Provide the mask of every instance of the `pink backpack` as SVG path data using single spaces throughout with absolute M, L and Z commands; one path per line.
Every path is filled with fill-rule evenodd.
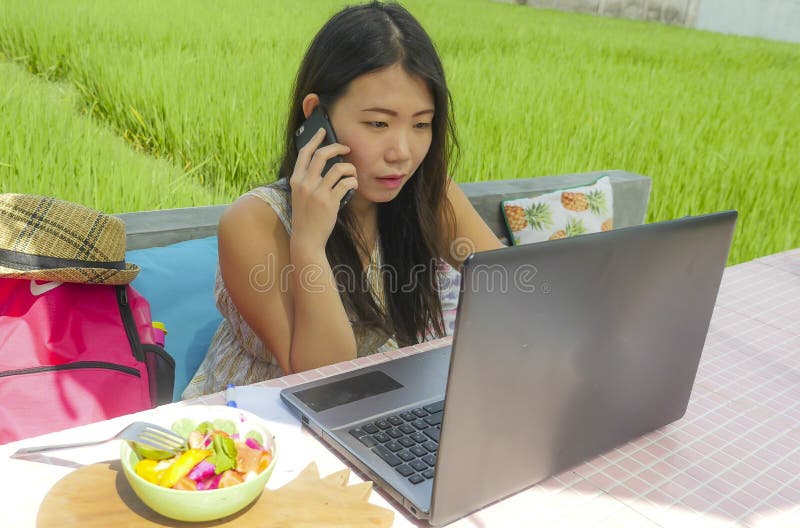
M 149 303 L 129 285 L 82 284 L 38 281 L 27 279 L 0 278 L 0 444 L 147 409 L 172 400 L 175 363 L 161 346 L 155 345 Z

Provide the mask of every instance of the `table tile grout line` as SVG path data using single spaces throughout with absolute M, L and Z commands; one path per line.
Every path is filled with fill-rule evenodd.
M 702 394 L 698 393 L 695 399 L 690 400 L 690 403 L 700 404 L 711 396 L 720 396 L 726 391 L 730 391 L 735 384 L 754 375 L 762 374 L 761 371 L 777 366 L 773 363 L 762 364 L 758 369 L 750 371 L 747 376 L 740 376 L 735 379 L 737 380 L 726 383 L 718 382 L 704 377 L 696 382 L 707 394 Z M 756 384 L 746 392 L 738 393 L 737 398 L 765 388 L 765 384 Z M 723 369 L 712 375 L 715 377 L 725 373 L 730 369 Z M 756 359 L 760 356 L 753 356 L 747 359 Z M 770 383 L 768 391 L 773 388 Z M 783 371 L 788 375 L 790 370 Z M 737 400 L 731 399 L 732 402 Z
M 668 432 L 661 431 L 661 434 L 654 438 L 648 439 L 647 443 L 637 447 L 635 450 L 628 454 L 622 453 L 623 458 L 630 458 L 636 453 L 656 444 L 671 432 L 679 431 L 690 425 L 696 420 L 707 416 L 713 414 L 718 406 L 707 410 L 700 414 L 689 419 L 684 423 L 677 426 L 674 422 L 663 427 L 673 427 L 673 430 Z M 713 435 L 714 432 L 718 431 L 738 417 L 736 415 L 713 429 L 706 431 L 702 436 L 695 438 L 695 441 L 704 439 Z M 792 387 L 790 387 L 780 393 L 775 397 L 780 397 Z M 605 457 L 611 465 L 616 463 Z M 646 469 L 652 466 L 655 462 L 645 467 Z M 656 457 L 659 462 L 664 459 Z M 716 394 L 716 392 L 709 392 L 709 394 Z M 714 450 L 715 453 L 722 448 Z M 727 446 L 730 442 L 725 444 Z
M 788 356 L 795 353 L 784 347 L 787 343 L 794 340 L 798 336 L 791 336 L 787 340 L 776 343 L 762 350 L 758 354 L 737 357 L 729 351 L 723 352 L 713 349 L 708 350 L 715 355 L 713 358 L 708 355 L 704 357 L 708 360 L 703 363 L 702 358 L 698 366 L 698 371 L 702 378 L 709 377 L 720 374 L 741 366 L 744 362 L 760 359 L 771 359 L 771 356 L 776 350 L 784 353 L 781 358 L 774 358 L 770 363 L 778 359 L 785 360 L 784 356 Z M 716 372 L 706 372 L 707 369 L 712 366 L 716 368 Z M 758 345 L 758 341 L 747 343 L 753 345 Z M 725 362 L 727 364 L 718 366 L 717 363 Z M 746 369 L 749 373 L 752 369 Z M 719 346 L 715 343 L 714 347 Z M 715 354 L 723 354 L 718 356 Z M 762 365 L 766 367 L 770 365 Z
M 785 302 L 776 304 L 774 302 L 767 307 L 759 307 L 752 304 L 746 306 L 734 305 L 727 306 L 722 304 L 720 307 L 763 324 L 767 324 L 771 321 L 770 314 L 774 314 L 777 312 L 780 319 L 789 318 L 797 311 L 795 309 L 788 312 L 779 312 L 780 309 L 785 309 L 786 306 L 792 306 L 793 300 Z M 758 310 L 751 310 L 755 306 Z M 775 327 L 781 329 L 781 327 Z
M 693 442 L 701 441 L 708 437 L 712 436 L 717 432 L 733 421 L 742 416 L 741 414 L 730 418 L 713 429 L 709 430 L 700 436 L 694 439 Z M 765 424 L 758 424 L 774 431 L 772 439 L 763 446 L 767 446 L 788 434 L 788 431 L 778 431 Z M 786 408 L 781 411 L 778 416 L 784 415 L 798 406 L 800 402 L 795 402 L 790 408 Z M 731 440 L 716 449 L 710 454 L 716 454 L 736 440 Z M 794 387 L 788 387 L 781 392 L 774 398 L 783 396 L 786 392 L 790 391 Z M 714 408 L 696 418 L 703 418 L 714 412 Z M 764 462 L 768 462 L 754 452 L 753 455 L 757 457 Z M 653 444 L 651 442 L 648 446 Z
M 783 267 L 785 263 L 784 258 L 770 258 L 778 255 L 782 255 L 786 252 L 781 252 L 772 255 L 768 255 L 763 257 L 758 257 L 747 262 L 750 263 L 756 264 L 777 270 L 795 275 L 799 274 L 788 270 Z
M 630 510 L 637 514 L 638 516 L 643 517 L 647 520 L 656 524 L 660 527 L 662 526 L 643 513 L 636 510 L 624 501 L 610 494 L 599 486 L 590 481 L 586 478 L 576 474 L 578 479 L 570 483 L 565 485 L 559 481 L 562 487 L 558 489 L 548 490 L 552 493 L 557 494 L 562 492 L 571 490 L 576 483 L 583 482 L 594 488 L 597 493 L 591 497 L 584 497 L 580 504 L 583 505 L 600 497 L 605 497 L 617 505 Z M 616 513 L 612 511 L 603 517 L 604 519 Z M 598 525 L 596 524 L 603 519 L 597 519 L 593 525 Z M 569 471 L 573 473 L 574 471 Z
M 719 340 L 717 343 L 714 343 L 715 346 L 725 344 L 732 340 L 736 339 L 740 339 L 743 337 L 742 334 L 731 334 L 731 335 Z M 764 325 L 767 323 L 754 319 L 749 316 L 736 312 L 729 308 L 726 308 L 726 310 L 734 312 L 750 321 Z M 756 333 L 761 329 L 757 327 L 752 328 L 747 330 L 745 337 L 751 333 Z M 726 327 L 718 329 L 717 331 L 727 330 L 730 328 Z M 796 336 L 790 334 L 791 338 L 796 338 Z M 757 343 L 758 341 L 753 342 Z M 767 337 L 763 337 L 763 339 Z
M 734 398 L 730 399 L 728 403 L 738 402 L 743 403 L 742 398 L 747 398 L 754 403 L 748 406 L 751 410 L 760 404 L 758 400 L 749 397 L 750 394 L 763 388 L 763 385 L 755 385 L 749 389 L 740 393 Z M 774 395 L 767 402 L 773 401 L 783 396 L 794 388 L 790 383 L 786 388 Z M 735 380 L 729 383 L 721 386 L 718 389 L 710 394 L 717 394 L 735 384 Z M 756 374 L 771 365 L 765 365 L 760 368 L 750 374 Z M 779 379 L 790 374 L 791 371 L 787 370 L 781 373 Z M 715 409 L 712 409 L 701 415 L 697 416 L 698 419 L 706 416 Z M 778 433 L 780 432 L 766 424 L 760 424 Z M 788 409 L 784 409 L 779 415 L 785 414 Z M 702 400 L 698 400 L 694 403 L 697 403 Z M 791 407 L 792 410 L 796 404 Z M 761 404 L 766 406 L 766 403 Z
M 744 507 L 745 505 L 736 500 L 733 494 L 738 491 L 745 493 L 749 496 L 758 499 L 744 490 L 744 487 L 765 474 L 794 453 L 793 451 L 787 454 L 775 463 L 771 464 L 768 468 L 762 470 L 754 476 L 750 478 L 736 488 L 728 494 L 710 505 L 704 512 L 708 511 L 726 500 L 730 500 Z M 768 500 L 774 495 L 787 487 L 792 482 L 798 478 L 783 484 L 781 487 L 771 491 L 770 495 L 767 498 L 758 500 L 756 506 L 750 508 L 742 514 L 739 518 L 749 514 L 754 511 Z M 691 491 L 680 498 L 683 499 L 690 495 L 693 492 Z M 705 484 L 701 483 L 700 487 Z
M 592 500 L 599 496 L 605 496 L 629 510 L 633 512 L 638 516 L 642 517 L 659 527 L 664 528 L 663 525 L 644 512 L 636 509 L 636 507 L 630 504 L 623 498 L 616 497 L 596 484 L 590 481 L 588 477 L 583 477 L 579 474 L 575 474 L 580 478 L 574 482 L 585 482 L 598 490 L 599 494 L 588 500 Z M 570 489 L 574 483 L 572 483 L 557 491 L 565 491 Z M 623 486 L 627 489 L 637 498 L 641 498 L 635 491 L 631 490 L 626 486 Z M 603 518 L 605 518 L 617 512 L 612 512 Z M 597 521 L 595 521 L 593 526 L 597 526 Z M 620 482 L 618 485 L 622 485 Z
M 778 326 L 774 324 L 772 324 L 769 320 L 755 319 L 752 314 L 748 315 L 733 308 L 725 308 L 728 310 L 758 322 L 775 329 L 780 330 L 784 332 L 789 332 L 789 330 L 785 327 Z M 762 316 L 768 319 L 767 314 Z M 796 336 L 800 334 L 792 334 Z M 756 314 L 760 316 L 762 314 Z
M 657 437 L 649 439 L 647 443 L 637 447 L 635 450 L 628 454 L 623 453 L 621 458 L 633 458 L 635 454 L 655 444 L 666 437 L 666 435 L 672 432 L 676 432 L 681 430 L 692 423 L 693 419 L 676 427 L 673 431 L 665 432 L 662 431 Z M 715 433 L 721 430 L 727 425 L 737 419 L 741 415 L 737 415 L 727 419 L 725 422 L 719 424 L 714 428 L 708 430 L 700 436 L 693 438 L 692 442 L 686 446 L 689 447 L 694 443 L 715 435 Z M 768 445 L 776 441 L 784 435 L 788 434 L 788 430 L 782 433 L 774 429 L 770 428 L 780 436 L 774 436 L 766 445 Z M 718 453 L 736 440 L 730 440 L 707 455 L 712 455 Z M 657 457 L 653 455 L 657 460 L 647 465 L 643 465 L 643 469 L 649 469 L 658 462 L 667 462 L 663 457 Z M 703 418 L 713 413 L 716 408 L 713 408 L 695 418 Z M 780 413 L 780 415 L 786 414 L 800 403 L 798 403 Z M 618 465 L 616 461 L 613 461 L 604 456 L 605 454 L 600 454 L 608 461 L 609 465 L 613 464 Z M 778 395 L 779 397 L 792 388 L 790 386 Z M 762 462 L 768 462 L 754 453 L 753 456 L 757 456 Z M 602 469 L 595 468 L 597 472 L 602 472 Z M 695 467 L 695 463 L 688 467 Z M 668 456 L 676 453 L 669 453 Z M 703 457 L 708 459 L 708 456 Z
M 749 282 L 744 290 L 747 296 L 737 295 L 735 298 L 737 303 L 746 304 L 755 304 L 754 299 L 763 298 L 769 294 L 773 293 L 772 289 L 777 292 L 781 292 L 785 291 L 783 285 L 775 283 L 776 277 L 760 277 L 753 283 L 753 276 L 744 277 L 740 282 Z M 733 298 L 733 293 L 725 293 L 725 297 L 729 295 Z M 757 289 L 765 284 L 767 289 Z M 726 284 L 726 287 L 734 286 L 737 284 Z M 751 295 L 749 290 L 754 290 Z
M 751 393 L 755 392 L 776 393 L 781 394 L 780 389 L 773 386 L 778 384 L 756 383 L 749 389 L 745 392 L 735 393 L 735 382 L 724 383 L 715 379 L 702 379 L 697 383 L 705 393 L 698 393 L 696 397 L 691 400 L 691 403 L 703 407 L 706 400 L 714 396 L 719 397 L 728 395 L 731 399 L 728 401 L 731 403 L 740 401 L 742 397 L 750 397 Z M 767 369 L 773 369 L 780 365 L 770 363 L 754 370 L 747 375 L 737 377 L 736 380 L 740 383 L 751 378 L 756 375 L 765 375 L 770 373 L 761 371 Z M 784 369 L 779 376 L 773 375 L 773 380 L 783 382 L 783 378 L 792 375 L 797 375 L 790 369 Z M 772 395 L 772 399 L 779 396 Z
M 761 354 L 753 355 L 736 362 L 730 362 L 729 366 L 717 368 L 714 372 L 705 372 L 712 365 L 708 364 L 701 365 L 698 370 L 699 372 L 699 377 L 696 381 L 701 387 L 705 388 L 703 384 L 710 383 L 715 383 L 714 378 L 722 376 L 730 372 L 734 372 L 737 368 L 742 369 L 747 371 L 747 375 L 736 376 L 738 380 L 754 374 L 760 374 L 762 369 L 774 368 L 777 362 L 786 359 L 782 357 L 769 360 L 773 357 L 770 353 L 775 349 L 770 349 Z M 745 363 L 757 361 L 761 359 L 762 363 L 756 371 L 751 368 L 745 369 Z M 708 391 L 713 394 L 730 387 L 731 382 L 722 384 L 720 382 L 715 389 Z M 766 354 L 768 357 L 761 357 Z
M 621 501 L 624 506 L 634 512 L 638 515 L 643 517 L 660 528 L 667 528 L 662 523 L 643 512 L 638 510 L 631 505 L 626 502 Z
M 752 393 L 763 388 L 763 385 L 758 385 L 746 391 L 741 393 L 734 399 L 725 402 L 726 405 L 730 403 L 741 402 L 741 398 L 748 397 Z M 686 423 L 677 428 L 682 429 L 691 423 L 698 419 L 707 417 L 721 406 L 717 405 L 696 416 L 694 416 Z M 771 401 L 780 398 L 793 388 L 791 385 L 774 395 L 767 401 Z M 726 389 L 735 382 L 731 382 L 722 386 L 718 389 L 708 393 L 710 395 L 718 395 L 722 390 Z M 705 407 L 703 401 L 708 398 L 701 398 L 694 401 L 695 406 Z M 761 425 L 776 433 L 781 433 L 771 426 L 764 423 Z M 748 407 L 751 409 L 756 407 L 760 403 L 751 398 L 754 403 Z M 709 434 L 711 430 L 699 438 L 701 439 Z M 786 414 L 786 408 L 785 410 L 778 415 Z
M 699 462 L 695 462 L 683 469 L 674 468 L 678 470 L 672 477 L 665 477 L 659 473 L 660 478 L 656 484 L 647 483 L 651 485 L 642 493 L 638 493 L 630 488 L 622 482 L 614 479 L 615 486 L 619 485 L 631 492 L 636 499 L 641 499 L 652 502 L 644 496 L 659 488 L 665 483 L 674 480 L 675 477 L 682 474 L 687 474 L 689 478 L 698 482 L 700 485 L 695 487 L 696 490 L 707 484 L 695 479 L 692 475 L 688 475 L 688 470 L 699 465 Z M 703 510 L 704 513 L 722 502 L 726 500 L 732 500 L 743 506 L 745 506 L 734 499 L 732 495 L 736 490 L 743 490 L 744 486 L 757 479 L 777 465 L 776 463 L 770 463 L 769 467 L 761 471 L 756 475 L 748 479 L 743 486 L 739 486 L 733 491 L 725 495 L 720 499 L 715 502 L 712 502 L 706 510 Z M 668 453 L 663 457 L 654 457 L 657 459 L 648 465 L 641 464 L 642 468 L 634 474 L 622 467 L 616 462 L 609 461 L 611 465 L 619 467 L 624 471 L 634 477 L 638 477 L 643 470 L 652 469 L 658 462 L 663 462 L 673 467 L 665 458 L 671 455 L 675 455 L 675 453 Z M 730 441 L 709 453 L 704 453 L 703 460 L 721 451 L 736 440 L 736 438 Z M 684 499 L 692 494 L 694 490 L 688 490 L 688 492 L 673 500 L 665 506 L 671 507 L 679 503 Z M 658 439 L 654 439 L 649 443 L 640 447 L 636 450 L 628 455 L 624 455 L 623 458 L 633 458 L 635 454 L 658 441 Z M 577 475 L 588 481 L 590 477 L 604 472 L 605 468 L 599 469 L 593 467 L 594 472 L 585 476 L 578 474 Z M 733 417 L 723 424 L 702 436 L 704 437 L 711 435 L 714 431 L 718 430 L 737 418 Z M 789 456 L 794 452 L 791 452 L 780 459 L 780 462 Z M 775 490 L 769 497 L 779 492 Z M 782 434 L 788 436 L 788 430 Z M 775 437 L 773 442 L 779 439 L 781 437 Z M 759 506 L 767 499 L 763 499 L 759 504 Z M 799 401 L 795 406 L 800 405 Z M 590 481 L 591 485 L 596 485 Z M 754 453 L 753 456 L 759 456 Z M 696 439 L 700 440 L 701 438 Z M 783 489 L 784 487 L 779 488 Z
M 749 356 L 744 358 L 740 361 L 719 369 L 712 374 L 708 374 L 702 373 L 701 383 L 706 382 L 706 377 L 711 377 L 723 374 L 737 367 L 740 367 L 740 363 L 762 359 L 770 359 L 768 358 L 760 358 L 765 354 L 767 354 L 783 344 L 782 343 L 764 351 L 760 354 Z M 747 375 L 759 374 L 761 371 L 775 366 L 773 362 L 765 362 L 755 369 L 747 369 Z M 721 390 L 727 388 L 736 381 L 732 381 L 720 386 Z M 739 376 L 736 380 L 741 380 L 744 376 Z M 785 358 L 776 358 L 775 361 L 777 361 Z M 787 352 L 787 355 L 792 354 L 791 352 Z M 762 383 L 761 385 L 757 385 L 756 388 L 764 384 Z
M 757 306 L 762 302 L 768 302 L 769 298 L 767 301 L 758 301 L 754 299 L 764 299 L 764 295 L 771 295 L 776 294 L 772 298 L 780 298 L 780 294 L 786 292 L 785 287 L 779 284 L 775 286 L 775 293 L 769 288 L 763 291 L 759 291 L 750 296 L 745 297 L 739 296 L 735 298 L 735 302 L 731 300 L 732 305 L 727 303 L 729 302 L 726 298 L 718 299 L 718 304 L 714 304 L 724 308 L 741 313 L 739 306 Z M 776 307 L 770 304 L 770 310 Z M 786 305 L 792 301 L 787 301 Z M 761 313 L 757 313 L 756 315 L 761 315 Z
M 789 338 L 772 347 L 764 350 L 755 356 L 749 356 L 743 357 L 739 360 L 719 370 L 723 371 L 727 370 L 745 361 L 757 358 L 766 354 L 774 348 L 778 346 L 782 346 L 786 343 L 795 339 L 797 337 L 790 334 Z M 728 344 L 729 338 L 724 340 L 721 340 L 714 344 L 714 347 Z M 745 344 L 751 345 L 755 345 L 767 338 L 763 336 L 760 340 L 753 341 L 749 341 Z M 751 332 L 756 333 L 762 329 L 758 328 L 754 328 Z M 726 355 L 730 355 L 730 352 L 726 352 Z M 699 367 L 703 366 L 702 362 Z
M 709 484 L 701 481 L 688 474 L 688 470 L 700 464 L 696 462 L 681 471 L 680 468 L 676 474 L 670 477 L 666 477 L 660 474 L 658 475 L 662 478 L 658 481 L 658 484 L 651 484 L 645 491 L 638 493 L 630 488 L 622 482 L 617 482 L 616 484 L 621 486 L 632 493 L 636 499 L 642 499 L 651 502 L 645 495 L 657 490 L 665 483 L 674 480 L 675 477 L 682 474 L 686 474 L 691 479 L 698 482 L 700 484 L 693 489 L 687 488 L 687 492 L 675 499 L 664 507 L 672 507 L 679 503 L 683 504 L 683 500 L 693 494 L 698 489 Z M 783 456 L 777 463 L 770 463 L 769 467 L 761 471 L 754 476 L 749 478 L 741 485 L 735 485 L 735 489 L 728 493 L 723 495 L 721 498 L 713 502 L 704 500 L 704 502 L 710 502 L 709 506 L 699 513 L 706 513 L 726 500 L 730 500 L 744 507 L 745 505 L 736 500 L 733 495 L 738 491 L 746 493 L 752 497 L 750 494 L 744 491 L 744 487 L 764 475 L 783 460 L 789 457 L 794 452 L 791 452 Z M 788 486 L 788 483 L 775 490 L 771 490 L 769 497 L 760 500 L 755 508 L 760 507 L 766 501 L 781 490 Z M 664 458 L 659 458 L 657 461 L 644 467 L 635 474 L 630 474 L 634 477 L 637 477 L 644 469 L 650 469 L 659 462 L 663 462 L 671 466 Z M 728 445 L 729 445 L 734 441 L 731 441 L 715 450 L 708 456 L 704 456 L 703 459 L 709 458 L 709 456 L 721 451 Z M 738 520 L 742 518 L 741 515 L 734 520 Z M 752 508 L 746 512 L 748 515 L 753 508 Z M 624 468 L 620 468 L 629 473 L 631 473 Z M 611 463 L 620 467 L 622 467 L 615 463 Z M 674 454 L 670 452 L 667 456 Z M 602 472 L 604 470 L 599 470 L 598 473 Z M 718 489 L 719 493 L 724 493 L 719 490 Z M 787 432 L 783 434 L 789 434 Z M 632 455 L 639 450 L 631 454 Z
M 795 354 L 783 346 L 792 339 L 778 343 L 775 343 L 768 348 L 755 355 L 744 357 L 734 362 L 730 362 L 730 358 L 723 357 L 715 357 L 711 362 L 701 363 L 698 369 L 698 377 L 697 381 L 700 386 L 706 388 L 706 384 L 714 382 L 714 378 L 739 368 L 747 371 L 747 375 L 759 374 L 764 370 L 773 367 L 776 361 L 786 360 Z M 763 364 L 755 370 L 751 368 L 747 369 L 745 367 L 746 362 L 760 361 L 758 360 L 771 359 Z M 720 389 L 726 389 L 745 376 L 737 376 L 737 378 L 726 383 L 718 385 L 715 390 L 709 392 L 716 392 Z M 729 364 L 718 368 L 716 364 L 728 358 Z M 780 357 L 775 357 L 773 353 L 777 350 L 784 352 Z M 712 371 L 708 370 L 713 367 L 717 367 Z
M 748 361 L 752 361 L 758 359 L 772 351 L 776 348 L 781 347 L 794 338 L 790 338 L 777 344 L 775 344 L 755 355 L 744 357 L 737 361 L 719 369 L 708 376 L 715 376 L 726 372 Z M 759 372 L 762 370 L 773 366 L 773 362 L 767 362 L 759 367 L 758 369 L 749 371 L 749 374 L 754 374 Z M 709 364 L 703 365 L 701 362 L 698 367 L 698 371 L 702 371 L 700 370 Z M 726 388 L 735 382 L 730 382 L 720 387 L 722 388 Z M 703 373 L 703 378 L 705 378 L 705 373 Z M 758 343 L 757 341 L 752 343 L 754 344 Z M 701 379 L 701 383 L 705 380 Z
M 753 513 L 757 513 L 757 509 L 769 500 L 774 494 L 778 494 L 785 489 L 787 489 L 796 482 L 800 482 L 800 476 L 796 475 L 794 478 L 785 483 L 779 488 L 774 491 L 769 497 L 760 500 L 757 504 L 746 511 L 744 515 L 749 515 Z M 796 452 L 800 452 L 800 446 L 793 451 L 789 452 L 782 460 L 792 455 Z M 766 473 L 766 469 L 762 474 Z M 753 478 L 752 480 L 747 483 L 752 482 Z
M 762 310 L 756 311 L 749 314 L 750 317 L 767 317 L 769 312 L 775 312 L 781 309 L 786 309 L 787 306 L 792 307 L 795 303 L 795 299 L 790 298 L 783 302 L 777 303 L 772 303 L 767 307 Z M 790 311 L 786 312 L 780 312 L 780 317 L 789 317 L 797 312 L 799 310 L 790 308 Z M 747 316 L 747 312 L 742 313 L 738 307 L 723 307 L 727 309 Z M 787 297 L 791 296 L 787 293 Z M 781 298 L 777 297 L 775 298 L 779 299 Z
M 753 288 L 752 280 L 755 278 L 763 283 L 764 279 L 756 268 L 762 268 L 763 264 L 751 267 L 747 266 L 735 267 L 728 267 L 724 269 L 721 285 L 726 287 L 725 292 L 727 292 L 730 287 L 735 287 L 742 283 L 748 284 L 747 288 Z M 771 271 L 775 268 L 766 267 Z
M 786 301 L 776 305 L 771 305 L 770 308 L 775 309 L 781 308 L 787 306 L 792 306 L 796 304 L 796 299 L 792 298 L 787 298 L 787 300 Z M 790 314 L 794 313 L 794 311 L 793 310 Z M 788 294 L 787 297 L 791 297 Z
M 592 520 L 592 524 L 589 526 L 604 526 L 602 523 L 622 509 L 628 510 L 634 513 L 639 517 L 643 518 L 661 528 L 665 528 L 661 524 L 642 512 L 638 511 L 625 502 L 613 496 L 606 492 L 601 490 L 601 494 L 612 500 L 621 507 L 611 511 L 599 518 Z

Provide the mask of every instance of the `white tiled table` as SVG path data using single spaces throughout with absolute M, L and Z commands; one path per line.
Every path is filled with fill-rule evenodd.
M 724 277 L 687 414 L 680 420 L 451 524 L 458 527 L 511 526 L 618 526 L 667 527 L 704 526 L 800 527 L 800 249 L 726 268 Z M 35 527 L 38 508 L 51 486 L 80 464 L 112 459 L 119 453 L 116 443 L 89 449 L 57 452 L 57 458 L 39 457 L 28 461 L 8 458 L 17 447 L 38 443 L 77 440 L 113 434 L 134 418 L 127 416 L 0 447 L 0 526 Z M 304 430 L 290 457 L 286 457 L 283 471 L 299 471 L 307 462 L 316 461 L 323 475 L 345 467 L 345 463 Z M 263 383 L 268 386 L 285 386 L 417 352 L 442 344 L 442 340 L 402 350 L 368 357 Z M 369 500 L 384 507 L 396 508 L 392 500 L 379 491 Z M 221 393 L 174 405 L 224 402 Z M 423 525 L 397 511 L 394 526 Z M 135 415 L 136 420 L 164 410 L 160 408 Z

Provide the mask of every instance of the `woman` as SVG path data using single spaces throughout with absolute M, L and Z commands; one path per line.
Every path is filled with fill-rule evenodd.
M 401 5 L 376 3 L 342 9 L 327 22 L 313 40 L 303 60 L 295 83 L 278 182 L 246 192 L 225 211 L 219 223 L 219 268 L 216 291 L 218 306 L 225 317 L 204 361 L 182 396 L 187 398 L 221 390 L 229 382 L 244 385 L 446 335 L 438 284 L 443 264 L 457 268 L 469 252 L 503 247 L 448 174 L 448 163 L 456 141 L 443 68 L 432 41 L 416 20 Z M 295 132 L 319 105 L 326 111 L 339 142 L 320 148 L 325 132 L 321 129 L 298 154 L 295 145 Z M 323 175 L 325 162 L 337 156 L 344 158 Z M 352 189 L 352 199 L 340 210 L 340 201 Z

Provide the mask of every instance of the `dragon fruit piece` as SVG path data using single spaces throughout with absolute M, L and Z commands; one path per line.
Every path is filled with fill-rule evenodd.
M 245 445 L 250 448 L 258 450 L 263 451 L 265 450 L 263 446 L 256 441 L 255 439 L 251 438 L 247 438 L 245 442 Z
M 222 474 L 217 475 L 213 475 L 197 483 L 197 490 L 209 490 L 218 489 Z
M 191 480 L 195 481 L 198 485 L 198 490 L 201 481 L 204 481 L 210 477 L 215 474 L 215 466 L 209 462 L 204 460 L 199 463 L 189 472 L 188 476 Z

